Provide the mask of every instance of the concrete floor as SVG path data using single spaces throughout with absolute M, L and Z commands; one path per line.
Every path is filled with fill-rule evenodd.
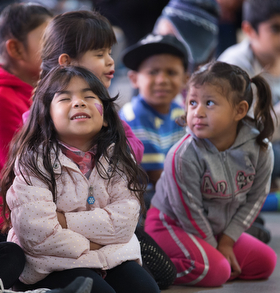
M 268 280 L 254 281 L 244 281 L 238 280 L 231 282 L 227 283 L 221 287 L 211 288 L 199 287 L 177 286 L 172 286 L 168 289 L 161 292 L 166 293 L 209 293 L 261 293 L 280 293 L 280 264 L 279 259 L 274 272 Z M 276 252 L 279 257 L 280 253 L 280 213 L 274 212 L 263 212 L 262 216 L 265 220 L 265 226 L 270 230 L 271 234 L 271 240 L 268 245 L 272 247 Z

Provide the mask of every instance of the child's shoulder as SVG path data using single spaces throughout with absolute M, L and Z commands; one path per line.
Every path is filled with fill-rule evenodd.
M 147 120 L 155 115 L 152 107 L 146 103 L 144 99 L 143 98 L 139 96 L 134 96 L 131 101 L 127 103 L 120 109 L 119 114 L 120 118 L 127 122 L 130 126 L 131 124 L 132 123 L 139 123 L 144 124 Z
M 197 142 L 193 136 L 189 133 L 187 132 L 178 142 L 173 145 L 169 151 L 169 155 L 175 156 L 173 155 L 189 158 L 189 159 L 193 157 L 192 154 L 196 153 L 197 146 Z
M 247 71 L 251 69 L 255 60 L 254 58 L 254 54 L 250 45 L 250 41 L 246 37 L 243 41 L 228 48 L 218 57 L 218 61 L 226 62 L 227 63 L 236 65 Z

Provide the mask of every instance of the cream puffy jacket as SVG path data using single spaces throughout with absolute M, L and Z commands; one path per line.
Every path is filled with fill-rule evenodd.
M 52 194 L 45 184 L 34 176 L 30 177 L 32 185 L 27 185 L 23 177 L 15 167 L 16 178 L 7 193 L 7 202 L 11 212 L 12 229 L 8 232 L 8 240 L 16 243 L 22 247 L 25 252 L 27 261 L 23 272 L 20 277 L 21 281 L 28 284 L 38 282 L 52 272 L 81 267 L 93 268 L 110 269 L 128 260 L 135 260 L 141 264 L 141 258 L 139 242 L 134 233 L 138 220 L 140 205 L 134 194 L 127 189 L 127 181 L 124 175 L 116 176 L 109 182 L 101 178 L 95 167 L 88 179 L 82 174 L 76 164 L 60 152 L 59 157 L 60 165 L 57 161 L 53 162 L 53 167 L 57 177 L 57 199 L 55 204 Z M 68 228 L 63 230 L 57 219 L 57 211 L 65 212 Z M 90 241 L 104 245 L 100 250 L 90 250 Z M 101 162 L 105 169 L 110 172 L 110 164 L 102 157 Z M 94 204 L 90 204 L 86 201 L 91 193 L 95 199 Z M 43 162 L 39 162 L 41 167 Z

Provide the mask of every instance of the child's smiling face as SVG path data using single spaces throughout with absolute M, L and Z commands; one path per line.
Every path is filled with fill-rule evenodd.
M 102 127 L 107 125 L 104 119 L 102 102 L 99 98 L 89 87 L 88 83 L 83 79 L 79 77 L 73 77 L 70 81 L 66 88 L 56 93 L 51 103 L 50 112 L 55 128 L 61 141 L 67 144 L 75 147 L 83 151 L 88 151 L 92 145 L 92 141 L 95 135 L 98 134 Z
M 144 60 L 137 71 L 134 71 L 129 75 L 134 87 L 139 88 L 139 92 L 150 106 L 162 114 L 166 114 L 169 112 L 170 104 L 176 95 L 180 93 L 187 81 L 187 75 L 184 69 L 183 62 L 180 57 L 168 54 L 161 54 L 157 55 L 154 55 Z

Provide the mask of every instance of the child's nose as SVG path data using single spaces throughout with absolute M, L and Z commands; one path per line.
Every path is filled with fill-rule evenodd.
M 201 105 L 197 105 L 196 109 L 195 110 L 195 117 L 203 117 L 205 116 L 205 112 L 203 106 Z
M 74 100 L 73 103 L 73 107 L 77 108 L 80 107 L 85 107 L 86 105 L 85 101 L 83 100 L 85 99 L 78 98 Z
M 167 74 L 163 72 L 159 72 L 157 75 L 157 80 L 159 83 L 164 82 L 168 82 L 168 75 Z
M 107 64 L 111 66 L 112 65 L 114 64 L 114 60 L 110 54 L 108 54 L 107 63 Z

